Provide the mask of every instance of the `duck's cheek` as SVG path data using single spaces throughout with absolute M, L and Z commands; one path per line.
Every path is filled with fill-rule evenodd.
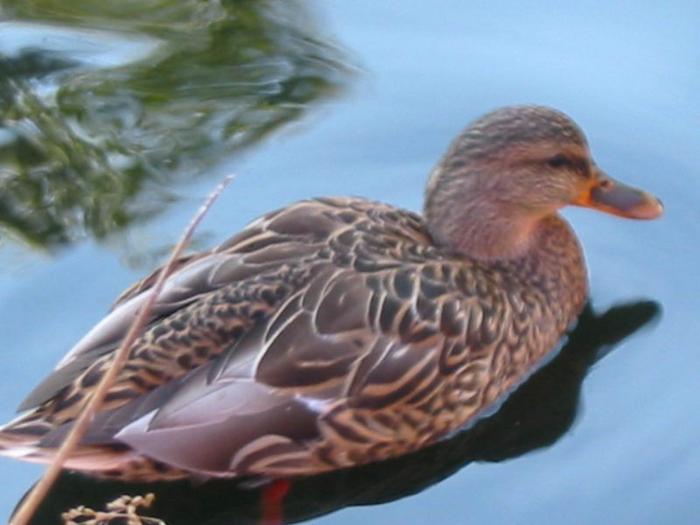
M 568 184 L 559 184 L 548 181 L 537 185 L 533 185 L 530 189 L 532 201 L 536 202 L 541 212 L 546 214 L 553 213 L 572 202 L 577 196 L 577 190 L 572 190 L 572 185 Z

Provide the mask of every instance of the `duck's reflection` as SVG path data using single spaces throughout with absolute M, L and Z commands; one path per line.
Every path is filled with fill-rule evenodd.
M 444 479 L 473 461 L 503 461 L 552 444 L 570 429 L 576 416 L 582 383 L 589 369 L 611 350 L 613 346 L 652 320 L 661 310 L 656 302 L 642 301 L 614 307 L 597 316 L 588 305 L 562 351 L 509 397 L 497 413 L 480 421 L 470 429 L 417 453 L 381 463 L 293 481 L 284 501 L 283 510 L 285 523 L 296 523 L 353 505 L 369 505 L 388 502 L 419 492 Z M 157 499 L 148 514 L 163 520 L 169 525 L 199 524 L 203 525 L 260 523 L 264 510 L 261 504 L 261 490 L 242 489 L 238 481 L 211 481 L 197 486 L 189 482 L 146 484 L 128 484 L 112 482 L 100 482 L 72 474 L 64 474 L 37 513 L 32 523 L 46 525 L 60 522 L 61 513 L 80 504 L 99 509 L 120 495 L 154 493 Z

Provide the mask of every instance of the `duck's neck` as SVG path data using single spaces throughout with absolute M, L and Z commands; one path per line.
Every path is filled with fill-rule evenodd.
M 486 262 L 511 260 L 521 258 L 534 248 L 538 227 L 542 217 L 528 213 L 524 210 L 514 210 L 498 203 L 477 200 L 458 210 L 444 208 L 432 211 L 431 215 L 426 213 L 431 234 L 438 243 L 471 258 Z
M 518 273 L 544 294 L 553 316 L 560 324 L 559 329 L 564 330 L 577 318 L 584 306 L 588 295 L 588 278 L 583 252 L 573 231 L 566 221 L 559 214 L 552 214 L 539 222 L 533 237 L 531 246 L 525 257 L 511 262 L 518 267 Z
M 507 274 L 516 276 L 541 290 L 550 302 L 560 308 L 555 317 L 568 324 L 577 316 L 585 302 L 587 294 L 587 277 L 582 251 L 573 231 L 558 213 L 537 217 L 522 210 L 514 212 L 513 207 L 499 209 L 497 205 L 478 204 L 468 207 L 449 222 L 433 222 L 439 215 L 434 215 L 429 227 L 435 240 L 450 250 L 493 267 L 505 267 Z M 453 209 L 449 215 L 456 214 Z

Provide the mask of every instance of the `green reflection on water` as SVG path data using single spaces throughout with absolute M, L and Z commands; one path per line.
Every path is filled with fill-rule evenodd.
M 90 1 L 15 0 L 2 2 L 3 14 L 14 21 L 57 24 L 74 30 L 77 44 L 84 37 L 100 43 L 93 30 L 105 30 L 122 38 L 151 42 L 149 56 L 121 64 L 98 67 L 80 60 L 81 55 L 34 47 L 7 54 L 0 38 L 0 223 L 6 231 L 35 247 L 54 249 L 89 235 L 99 238 L 161 211 L 173 197 L 169 191 L 174 183 L 193 177 L 227 154 L 255 143 L 285 123 L 298 118 L 314 102 L 337 92 L 348 76 L 341 51 L 320 37 L 308 11 L 295 2 L 253 1 L 110 0 Z

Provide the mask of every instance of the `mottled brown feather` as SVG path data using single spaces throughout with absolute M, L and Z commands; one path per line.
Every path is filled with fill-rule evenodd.
M 126 364 L 68 467 L 104 476 L 136 480 L 171 479 L 184 476 L 284 476 L 305 475 L 384 459 L 421 448 L 466 426 L 520 383 L 550 352 L 583 307 L 588 289 L 581 249 L 567 224 L 555 213 L 543 214 L 528 235 L 525 251 L 514 250 L 495 234 L 503 230 L 520 243 L 518 225 L 494 212 L 494 201 L 484 209 L 493 215 L 474 218 L 458 207 L 466 195 L 477 212 L 482 204 L 478 174 L 466 173 L 470 155 L 492 169 L 500 150 L 533 141 L 536 152 L 544 139 L 582 149 L 587 146 L 577 127 L 556 111 L 527 109 L 506 111 L 476 122 L 454 144 L 429 181 L 426 218 L 392 206 L 358 198 L 325 198 L 303 201 L 265 215 L 216 248 L 181 258 L 156 303 L 144 333 L 135 341 Z M 84 337 L 22 404 L 23 414 L 0 431 L 0 450 L 29 449 L 25 459 L 48 462 L 109 365 L 111 356 L 155 282 L 157 270 L 124 292 L 103 320 Z M 482 258 L 459 251 L 488 225 L 488 242 L 500 242 L 508 257 L 493 258 L 493 246 L 476 246 Z M 555 181 L 534 201 L 539 207 L 560 196 L 562 181 Z M 492 191 L 501 181 L 489 178 L 483 185 Z M 516 183 L 511 198 L 527 186 L 524 180 Z M 563 179 L 578 185 L 576 177 L 567 173 Z
M 218 476 L 306 474 L 394 456 L 422 446 L 460 428 L 510 388 L 551 349 L 585 299 L 585 277 L 575 239 L 562 221 L 554 218 L 542 234 L 544 255 L 501 265 L 483 265 L 435 247 L 419 216 L 375 202 L 338 198 L 302 202 L 264 217 L 213 251 L 185 258 L 169 281 L 177 284 L 159 300 L 159 312 L 132 349 L 129 363 L 111 390 L 111 400 L 86 437 L 86 446 L 124 444 L 144 457 L 176 467 L 178 471 Z M 55 447 L 103 371 L 117 339 L 107 347 L 87 347 L 56 370 L 23 406 L 32 409 L 14 428 L 48 422 L 41 446 Z M 152 274 L 121 296 L 110 315 L 147 293 L 154 280 Z M 140 467 L 137 474 L 122 474 L 128 478 L 148 476 Z

